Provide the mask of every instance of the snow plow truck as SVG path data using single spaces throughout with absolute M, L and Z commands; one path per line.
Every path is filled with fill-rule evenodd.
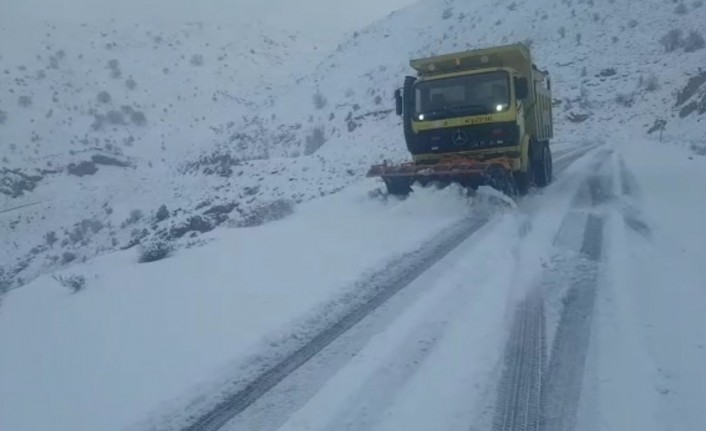
M 380 177 L 385 182 L 389 195 L 407 195 L 415 182 L 423 186 L 432 183 L 442 184 L 458 183 L 473 190 L 482 185 L 491 186 L 511 197 L 526 194 L 532 186 L 545 187 L 552 181 L 552 156 L 549 143 L 553 135 L 551 84 L 549 74 L 537 68 L 532 60 L 529 48 L 521 43 L 412 60 L 410 64 L 418 76 L 406 76 L 403 87 L 395 91 L 396 113 L 401 116 L 407 148 L 414 160 L 398 165 L 385 163 L 372 166 L 367 177 Z

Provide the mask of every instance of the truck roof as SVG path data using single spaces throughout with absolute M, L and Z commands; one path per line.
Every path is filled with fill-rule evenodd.
M 431 57 L 411 60 L 410 64 L 421 76 L 430 76 L 477 69 L 509 67 L 528 77 L 531 76 L 531 70 L 537 68 L 532 64 L 529 48 L 523 44 L 515 44 L 471 50 Z

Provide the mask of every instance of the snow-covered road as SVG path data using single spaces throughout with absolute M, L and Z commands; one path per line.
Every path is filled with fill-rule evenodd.
M 519 402 L 539 406 L 544 337 L 543 301 L 533 301 L 540 306 L 526 308 L 527 297 L 538 298 L 551 256 L 556 252 L 555 239 L 561 230 L 585 237 L 585 244 L 574 252 L 592 253 L 602 245 L 592 218 L 584 218 L 584 225 L 565 222 L 583 209 L 585 189 L 596 195 L 592 173 L 611 153 L 594 147 L 564 152 L 557 157 L 557 183 L 541 193 L 525 198 L 516 209 L 491 216 L 482 210 L 456 224 L 424 247 L 425 254 L 402 257 L 403 264 L 387 268 L 381 292 L 241 391 L 234 394 L 186 430 L 272 430 L 463 429 L 471 425 L 488 427 L 493 419 L 505 429 L 537 429 L 520 427 L 517 418 L 526 414 Z M 533 372 L 537 377 L 528 385 L 525 377 Z M 530 325 L 515 325 L 515 320 L 530 321 Z M 537 355 L 538 361 L 528 361 L 528 355 Z M 532 418 L 539 424 L 539 410 Z
M 288 219 L 254 229 L 236 229 L 154 265 L 137 265 L 129 252 L 103 257 L 73 268 L 89 280 L 88 290 L 72 296 L 46 276 L 6 296 L 0 314 L 0 397 L 0 428 L 13 430 L 60 429 L 229 431 L 494 429 L 511 430 L 698 429 L 706 420 L 706 412 L 698 407 L 706 398 L 706 335 L 703 330 L 705 239 L 693 202 L 706 202 L 703 190 L 688 187 L 697 177 L 706 180 L 704 161 L 657 142 L 622 142 L 556 149 L 556 182 L 510 206 L 490 191 L 469 200 L 452 187 L 443 190 L 419 189 L 408 200 L 384 199 L 364 183 L 301 207 Z M 159 308 L 160 324 L 154 324 L 155 307 Z M 674 186 L 690 193 L 673 193 Z M 255 246 L 278 243 L 279 248 Z M 32 408 L 42 404 L 41 416 Z

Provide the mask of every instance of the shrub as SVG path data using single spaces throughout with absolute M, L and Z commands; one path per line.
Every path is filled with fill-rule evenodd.
M 8 291 L 9 291 L 10 287 L 11 287 L 12 283 L 10 275 L 6 272 L 4 268 L 0 267 L 0 295 Z
M 684 15 L 688 13 L 688 10 L 685 4 L 683 3 L 681 3 L 675 8 L 674 13 L 681 15 Z
M 84 161 L 77 164 L 76 163 L 72 163 L 68 165 L 67 170 L 70 175 L 78 176 L 81 177 L 89 175 L 94 175 L 98 170 L 98 169 L 94 162 Z
M 110 94 L 106 91 L 100 91 L 97 96 L 97 100 L 101 103 L 107 104 L 111 102 L 112 98 Z
M 137 85 L 136 81 L 131 77 L 127 79 L 125 83 L 126 87 L 130 90 L 132 90 L 136 89 Z
M 683 42 L 683 47 L 686 52 L 693 52 L 704 48 L 705 44 L 704 38 L 701 35 L 701 34 L 693 30 L 692 30 Z
M 160 206 L 155 215 L 156 221 L 160 222 L 170 217 L 170 213 L 165 204 L 164 204 Z
M 447 20 L 453 17 L 453 9 L 451 8 L 447 8 L 443 11 L 442 15 L 442 19 L 444 20 Z
M 638 24 L 637 20 L 633 19 L 631 19 L 628 23 L 628 27 L 632 29 L 636 28 L 638 25 Z
M 590 116 L 589 114 L 578 114 L 571 112 L 567 117 L 568 120 L 573 123 L 581 123 L 587 120 Z
M 323 127 L 316 127 L 309 136 L 306 137 L 306 142 L 304 150 L 304 155 L 312 155 L 317 151 L 325 144 L 326 140 Z
M 327 99 L 317 90 L 313 97 L 313 102 L 316 109 L 320 110 L 327 106 Z
M 6 122 L 7 118 L 7 113 L 4 111 L 0 110 L 0 124 L 4 124 Z
M 113 59 L 108 62 L 107 67 L 110 71 L 111 77 L 114 79 L 119 79 L 122 75 L 122 74 L 118 60 Z
M 132 111 L 130 114 L 130 119 L 132 123 L 138 126 L 144 126 L 147 122 L 145 114 L 141 111 Z
M 52 276 L 53 279 L 58 282 L 61 286 L 70 289 L 74 294 L 83 290 L 86 285 L 86 278 L 80 275 L 73 274 L 65 277 L 59 276 Z
M 644 84 L 644 86 L 645 90 L 649 92 L 653 92 L 659 89 L 660 87 L 658 79 L 656 75 L 652 74 L 647 79 Z
M 150 263 L 165 259 L 173 253 L 174 247 L 165 241 L 161 240 L 156 240 L 140 246 L 139 253 L 139 257 L 138 259 L 139 263 Z
M 281 219 L 293 213 L 294 207 L 292 203 L 286 200 L 279 199 L 275 201 L 265 204 L 255 208 L 247 215 L 244 218 L 240 224 L 241 227 L 252 227 L 261 225 L 265 223 Z
M 204 63 L 204 59 L 202 55 L 198 54 L 195 54 L 191 56 L 190 63 L 194 66 L 202 66 Z
M 105 116 L 105 120 L 110 124 L 115 125 L 123 125 L 125 124 L 125 120 L 124 116 L 122 112 L 115 110 L 113 110 L 108 112 Z
M 634 95 L 632 94 L 618 94 L 615 99 L 616 103 L 617 103 L 622 106 L 626 107 L 630 107 L 633 105 L 634 101 Z
M 26 108 L 31 106 L 32 104 L 32 100 L 30 96 L 24 95 L 18 97 L 18 105 L 21 107 Z
M 682 31 L 679 29 L 672 29 L 660 39 L 660 43 L 664 46 L 666 52 L 672 52 L 681 47 L 684 42 L 682 38 Z
M 46 233 L 44 237 L 47 244 L 51 247 L 56 243 L 58 239 L 55 231 L 51 231 L 47 233 Z
M 142 219 L 143 217 L 143 213 L 140 209 L 135 209 L 130 212 L 130 214 L 126 220 L 124 221 L 123 226 L 128 226 L 136 223 Z
M 67 251 L 62 254 L 61 263 L 62 264 L 67 264 L 74 261 L 76 258 L 76 254 L 72 252 L 68 251 Z

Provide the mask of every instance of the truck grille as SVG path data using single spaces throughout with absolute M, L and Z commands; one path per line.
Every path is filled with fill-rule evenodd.
M 502 123 L 430 130 L 421 132 L 416 135 L 413 145 L 410 149 L 413 154 L 444 153 L 489 149 L 496 147 L 504 147 L 518 145 L 519 141 L 519 134 L 517 124 L 512 123 Z

